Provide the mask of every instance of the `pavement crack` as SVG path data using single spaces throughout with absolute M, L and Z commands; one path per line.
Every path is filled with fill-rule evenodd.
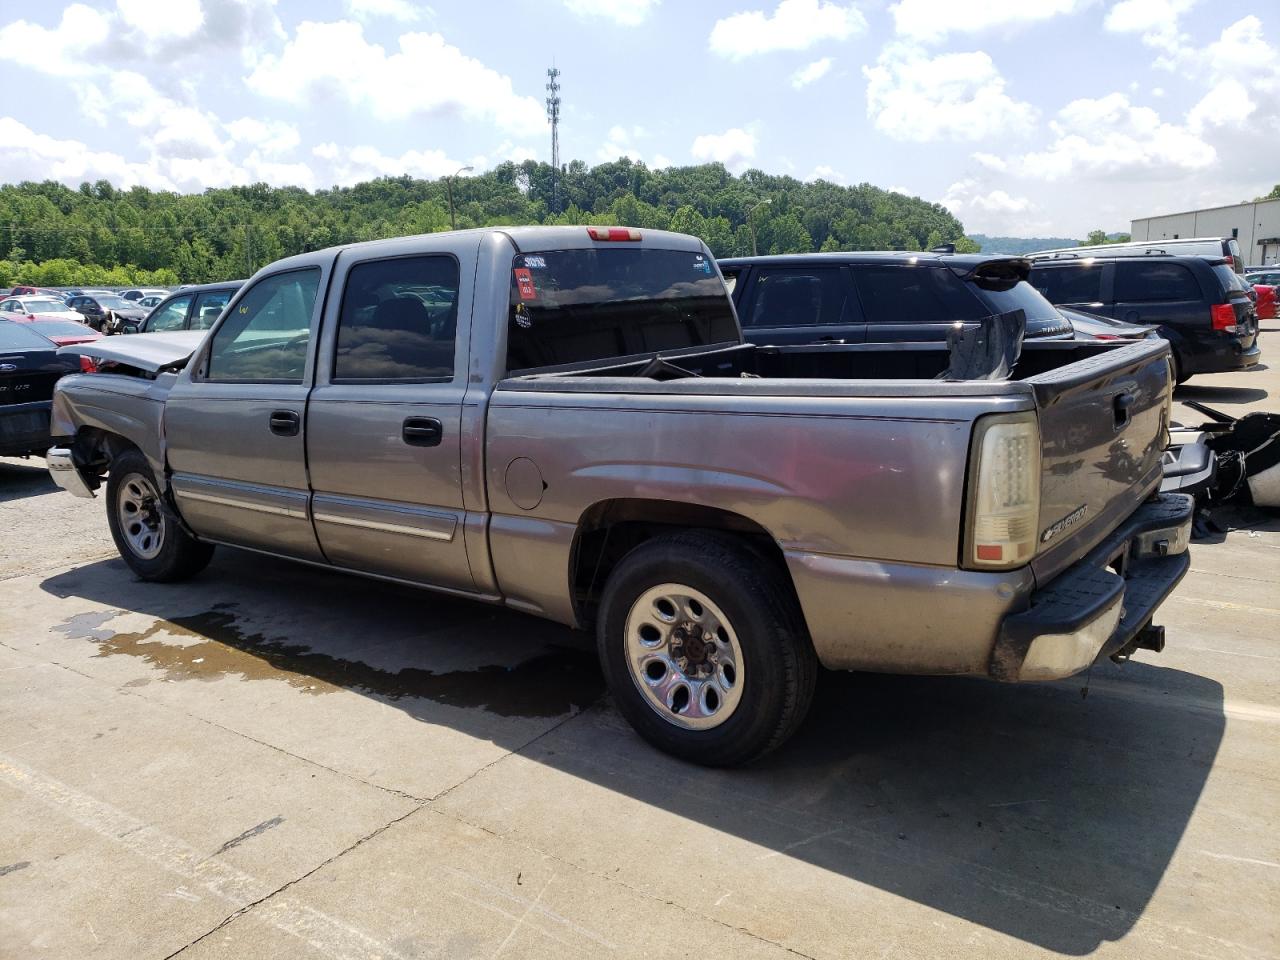
M 290 880 L 263 896 L 238 908 L 209 930 L 187 943 L 162 960 L 172 960 L 224 928 L 240 917 L 267 903 L 318 872 L 422 810 L 427 806 L 424 802 L 412 809 L 390 820 L 302 874 Z

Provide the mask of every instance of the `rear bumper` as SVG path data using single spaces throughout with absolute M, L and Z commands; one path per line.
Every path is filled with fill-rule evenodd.
M 95 496 L 92 488 L 81 473 L 74 460 L 72 451 L 65 447 L 53 447 L 48 450 L 46 460 L 48 469 L 53 480 L 60 487 L 78 497 L 91 498 Z
M 0 456 L 22 456 L 32 453 L 42 452 L 50 445 L 50 419 L 51 401 L 46 400 L 17 404 L 10 404 L 0 407 Z
M 1228 372 L 1252 367 L 1260 361 L 1261 352 L 1255 331 L 1247 348 L 1237 337 L 1227 334 L 1213 335 L 1203 340 L 1185 340 L 1177 349 L 1184 374 Z
M 1190 564 L 1188 549 L 1194 502 L 1189 495 L 1164 493 L 1145 503 L 1088 555 L 1031 595 L 1029 609 L 1003 619 L 988 670 L 992 678 L 1008 681 L 1060 679 L 1082 671 L 1099 658 L 1124 650 L 1151 620 L 1154 612 L 1185 574 Z

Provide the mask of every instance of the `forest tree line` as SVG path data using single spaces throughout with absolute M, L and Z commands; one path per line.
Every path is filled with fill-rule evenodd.
M 315 191 L 262 184 L 208 190 L 199 194 L 157 192 L 141 187 L 120 190 L 104 180 L 73 189 L 52 181 L 0 186 L 0 285 L 27 283 L 50 286 L 196 283 L 242 277 L 281 257 L 339 244 L 450 229 L 448 183 L 401 176 Z M 824 181 L 807 182 L 752 170 L 736 176 L 719 163 L 651 170 L 643 164 L 624 159 L 591 167 L 576 160 L 559 172 L 541 162 L 505 163 L 481 175 L 454 178 L 452 187 L 456 227 L 532 224 L 608 224 L 675 231 L 700 236 L 717 257 L 752 254 L 753 244 L 760 254 L 840 250 L 920 250 L 953 241 L 961 251 L 979 249 L 964 233 L 962 225 L 944 206 L 865 184 L 843 186 Z

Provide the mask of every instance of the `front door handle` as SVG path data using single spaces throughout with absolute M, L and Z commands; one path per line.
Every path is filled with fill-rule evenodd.
M 271 432 L 277 435 L 289 437 L 298 435 L 300 428 L 300 417 L 296 412 L 288 410 L 276 410 L 271 413 L 269 423 Z
M 416 446 L 429 447 L 438 446 L 442 440 L 442 423 L 439 419 L 424 417 L 409 417 L 403 422 L 402 433 L 402 439 L 407 444 Z

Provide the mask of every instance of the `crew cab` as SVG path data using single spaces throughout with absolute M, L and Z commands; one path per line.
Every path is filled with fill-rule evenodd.
M 198 573 L 218 543 L 495 603 L 594 632 L 604 673 L 621 712 L 650 743 L 696 762 L 726 766 L 751 760 L 786 740 L 806 715 L 818 668 L 984 676 L 1010 682 L 1066 678 L 1101 658 L 1163 645 L 1153 613 L 1187 570 L 1191 498 L 1158 494 L 1172 396 L 1166 342 L 1028 341 L 1013 368 L 980 360 L 1022 316 L 1016 310 L 949 342 L 763 347 L 745 343 L 716 263 L 701 240 L 668 232 L 600 227 L 483 228 L 363 243 L 295 256 L 261 269 L 235 296 L 212 329 L 111 338 L 89 345 L 101 372 L 62 380 L 55 396 L 49 469 L 60 486 L 85 497 L 104 487 L 110 531 L 127 565 L 144 580 L 177 581 Z

